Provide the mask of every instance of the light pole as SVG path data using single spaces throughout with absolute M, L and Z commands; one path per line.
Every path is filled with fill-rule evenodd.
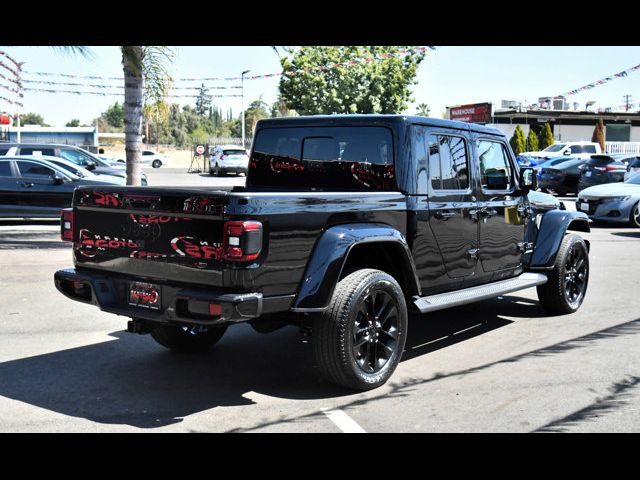
M 250 72 L 250 70 L 246 70 L 241 73 L 241 114 L 242 136 L 242 147 L 245 148 L 245 125 L 244 104 L 244 88 L 243 84 L 244 80 L 244 75 L 249 72 Z

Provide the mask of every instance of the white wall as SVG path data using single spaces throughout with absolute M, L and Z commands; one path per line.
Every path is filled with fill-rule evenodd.
M 571 125 L 555 124 L 553 133 L 555 141 L 591 141 L 594 126 L 586 125 Z M 516 123 L 513 124 L 487 124 L 487 126 L 496 128 L 501 131 L 510 139 L 515 131 Z M 631 133 L 630 142 L 640 142 L 640 127 L 636 126 L 631 128 Z M 529 132 L 529 125 L 519 124 L 524 131 L 526 137 Z

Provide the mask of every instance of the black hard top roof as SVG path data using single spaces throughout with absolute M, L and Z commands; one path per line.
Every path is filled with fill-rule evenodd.
M 477 124 L 427 117 L 399 115 L 395 114 L 342 114 L 338 115 L 316 115 L 293 117 L 284 117 L 259 120 L 257 127 L 316 126 L 359 125 L 383 125 L 392 126 L 400 123 L 409 124 L 421 124 L 431 126 L 469 131 L 497 135 L 504 135 L 498 129 Z

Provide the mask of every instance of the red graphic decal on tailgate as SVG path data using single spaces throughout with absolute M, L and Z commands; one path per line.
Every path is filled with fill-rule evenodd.
M 85 205 L 99 205 L 115 207 L 122 207 L 123 203 L 118 193 L 108 193 L 96 191 L 83 191 L 80 198 L 79 203 Z
M 203 214 L 215 214 L 217 215 L 222 213 L 223 205 L 220 199 L 217 199 L 209 197 L 189 197 L 183 201 L 182 211 L 186 213 Z
M 81 250 L 87 249 L 90 252 L 94 250 L 100 251 L 105 251 L 108 249 L 128 249 L 139 248 L 139 245 L 134 240 L 95 234 L 87 229 L 81 229 L 79 233 L 79 240 L 78 245 L 81 251 L 80 253 L 86 256 L 94 256 L 87 254 Z
M 141 225 L 164 224 L 164 223 L 184 221 L 191 221 L 191 218 L 179 217 L 166 216 L 152 215 L 143 215 L 129 214 L 132 221 Z
M 201 241 L 192 237 L 184 236 L 172 238 L 171 243 L 172 248 L 181 256 L 189 256 L 193 258 L 199 258 L 207 260 L 211 259 L 218 260 L 222 259 L 223 249 L 222 244 L 216 243 L 210 245 L 206 242 Z

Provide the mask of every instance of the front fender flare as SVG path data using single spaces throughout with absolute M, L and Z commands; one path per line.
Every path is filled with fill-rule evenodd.
M 552 210 L 543 214 L 538 229 L 534 250 L 529 263 L 529 268 L 533 270 L 540 269 L 548 269 L 553 267 L 557 253 L 564 236 L 568 230 L 590 232 L 589 220 L 586 214 L 582 212 L 561 210 Z
M 299 287 L 297 295 L 290 310 L 298 312 L 306 312 L 321 311 L 326 309 L 330 301 L 350 251 L 356 245 L 367 243 L 393 243 L 400 246 L 403 253 L 397 260 L 404 269 L 410 269 L 410 289 L 419 295 L 420 289 L 416 269 L 406 240 L 400 232 L 391 226 L 383 224 L 369 223 L 365 224 L 346 224 L 334 226 L 324 231 L 316 243 Z

